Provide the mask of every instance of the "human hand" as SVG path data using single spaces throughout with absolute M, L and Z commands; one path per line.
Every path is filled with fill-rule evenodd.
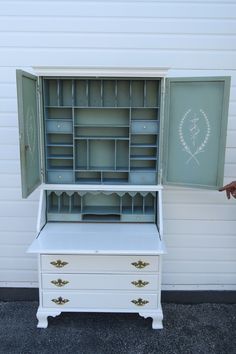
M 219 189 L 220 193 L 222 191 L 226 191 L 227 198 L 228 198 L 229 200 L 232 195 L 235 199 L 236 197 L 236 181 L 232 181 L 231 183 L 226 185 Z

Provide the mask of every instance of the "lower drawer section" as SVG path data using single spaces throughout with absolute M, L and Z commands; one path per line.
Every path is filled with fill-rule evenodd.
M 65 274 L 42 274 L 42 285 L 43 289 L 53 289 L 55 290 L 59 288 L 63 290 L 65 289 L 72 290 L 90 290 L 94 289 L 99 290 L 130 290 L 151 291 L 157 291 L 158 287 L 158 275 L 152 275 L 145 273 L 141 275 L 137 274 L 129 275 L 124 274 L 120 275 L 115 274 L 111 275 L 107 274 Z
M 96 310 L 97 309 L 124 309 L 135 310 L 139 311 L 141 309 L 153 309 L 157 308 L 158 304 L 158 295 L 155 293 L 144 293 L 140 294 L 140 292 L 101 292 L 95 291 L 91 292 L 79 291 L 49 291 L 47 292 L 43 292 L 43 307 L 50 307 L 63 309 L 66 308 L 79 308 L 83 309 L 87 308 Z

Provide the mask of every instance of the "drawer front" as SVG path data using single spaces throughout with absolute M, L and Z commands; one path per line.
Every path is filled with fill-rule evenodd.
M 157 122 L 153 121 L 132 121 L 131 124 L 131 133 L 134 134 L 157 134 L 158 132 L 158 127 Z
M 42 285 L 43 289 L 66 290 L 66 289 L 71 290 L 132 290 L 147 291 L 157 291 L 158 287 L 158 276 L 156 275 L 144 274 L 140 276 L 139 274 L 130 275 L 126 275 L 115 274 L 111 275 L 107 274 L 69 274 L 65 273 L 60 276 L 57 274 L 42 274 Z
M 157 182 L 157 173 L 155 172 L 141 172 L 137 171 L 134 173 L 135 172 L 130 172 L 129 177 L 129 182 L 132 184 L 156 184 Z
M 52 121 L 47 121 L 46 126 L 48 134 L 49 133 L 72 133 L 73 131 L 72 126 L 72 122 L 70 122 L 59 120 L 54 120 Z
M 118 292 L 100 292 L 70 291 L 50 291 L 46 292 L 43 292 L 43 307 L 60 308 L 61 310 L 71 308 L 92 309 L 96 310 L 97 309 L 128 309 L 134 311 L 139 311 L 143 309 L 152 309 L 157 308 L 158 304 L 158 295 L 155 293 L 149 293 L 129 292 L 124 293 Z
M 41 255 L 42 263 L 42 271 L 58 273 L 78 272 L 82 273 L 97 272 L 137 272 L 141 273 L 144 272 L 157 272 L 158 270 L 159 256 L 114 256 L 84 255 Z
M 47 174 L 47 179 L 48 183 L 73 183 L 74 181 L 74 176 L 73 171 L 48 171 Z

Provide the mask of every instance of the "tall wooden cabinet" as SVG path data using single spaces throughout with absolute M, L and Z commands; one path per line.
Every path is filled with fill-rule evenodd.
M 38 253 L 39 290 L 38 327 L 47 327 L 47 317 L 57 315 L 64 311 L 134 312 L 153 319 L 153 328 L 162 328 L 161 287 L 161 258 L 164 253 L 162 203 L 162 184 L 169 184 L 194 187 L 215 188 L 222 184 L 229 89 L 229 78 L 184 78 L 166 79 L 149 74 L 139 77 L 124 76 L 118 71 L 116 75 L 86 76 L 54 76 L 46 75 L 37 77 L 22 71 L 17 71 L 17 80 L 22 182 L 22 193 L 25 198 L 42 182 L 40 198 L 36 238 L 29 248 L 29 252 Z

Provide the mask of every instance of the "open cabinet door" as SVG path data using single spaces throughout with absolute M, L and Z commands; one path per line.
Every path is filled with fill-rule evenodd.
M 22 197 L 25 198 L 31 194 L 41 182 L 40 150 L 40 135 L 38 111 L 37 92 L 37 77 L 17 69 L 16 77 L 17 81 L 18 114 L 19 121 L 20 143 L 21 173 L 22 191 Z
M 224 162 L 226 138 L 229 95 L 230 77 L 219 78 L 173 78 L 167 79 L 166 86 L 165 117 L 164 122 L 163 183 L 175 185 L 216 189 L 223 184 L 224 168 Z

